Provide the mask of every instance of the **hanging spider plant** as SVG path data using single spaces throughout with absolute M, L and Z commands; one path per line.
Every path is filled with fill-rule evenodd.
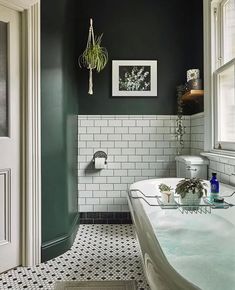
M 94 36 L 93 24 L 93 20 L 91 18 L 90 21 L 90 26 L 87 44 L 87 46 L 84 52 L 80 55 L 79 59 L 79 63 L 80 67 L 84 67 L 88 69 L 89 71 L 89 89 L 88 94 L 93 94 L 93 80 L 92 73 L 93 75 L 93 70 L 95 70 L 99 72 L 104 69 L 108 61 L 108 54 L 107 49 L 101 46 L 101 42 L 103 34 L 97 37 Z

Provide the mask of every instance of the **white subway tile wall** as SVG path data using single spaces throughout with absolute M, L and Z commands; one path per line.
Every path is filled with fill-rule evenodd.
M 200 155 L 200 151 L 201 153 L 204 149 L 204 113 L 200 113 L 191 116 L 191 141 L 190 145 L 191 151 L 191 155 Z
M 208 174 L 209 180 L 212 175 L 212 172 L 216 172 L 218 180 L 223 183 L 229 184 L 233 186 L 235 186 L 235 160 L 231 158 L 213 157 L 207 157 L 210 161 L 209 166 L 209 170 Z M 200 113 L 191 116 L 191 155 L 199 155 L 204 149 L 204 113 Z
M 129 211 L 126 198 L 128 186 L 132 183 L 140 180 L 161 177 L 171 177 L 176 176 L 176 167 L 175 158 L 177 151 L 177 142 L 175 136 L 176 116 L 136 115 L 78 115 L 78 185 L 79 207 L 79 212 L 90 212 L 94 211 L 109 212 L 124 212 Z M 97 150 L 103 150 L 108 154 L 107 169 L 95 170 L 92 161 L 93 155 Z M 184 148 L 182 154 L 190 154 L 190 116 L 184 116 L 184 124 L 186 131 L 184 138 Z
M 175 136 L 176 116 L 134 115 L 129 116 L 125 115 L 78 115 L 78 184 L 79 206 L 80 212 L 124 212 L 129 211 L 126 198 L 128 186 L 135 181 L 151 178 L 175 176 L 176 165 L 175 162 L 177 143 Z M 184 149 L 182 154 L 200 155 L 204 148 L 204 112 L 190 116 L 184 116 L 184 124 L 186 133 L 184 136 Z M 235 160 L 231 158 L 209 157 L 210 162 L 209 167 L 209 178 L 213 172 L 216 172 L 220 182 L 226 183 L 235 186 Z M 102 170 L 94 170 L 93 164 L 91 163 L 93 155 L 97 150 L 102 150 L 106 152 L 108 156 L 108 161 L 107 168 Z
M 216 157 L 206 157 L 210 159 L 209 168 L 209 177 L 211 177 L 213 172 L 217 173 L 217 177 L 220 182 L 225 183 L 230 185 L 235 186 L 235 162 L 234 158 Z

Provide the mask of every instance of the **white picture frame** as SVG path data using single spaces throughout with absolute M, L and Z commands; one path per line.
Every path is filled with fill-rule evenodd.
M 157 97 L 157 60 L 112 60 L 112 96 L 117 97 Z

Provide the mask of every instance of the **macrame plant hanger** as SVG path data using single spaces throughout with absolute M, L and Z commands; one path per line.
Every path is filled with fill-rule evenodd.
M 102 70 L 103 70 L 106 65 L 108 61 L 108 53 L 106 48 L 101 46 L 102 34 L 99 36 L 95 37 L 94 32 L 93 25 L 93 21 L 94 20 L 90 19 L 90 24 L 87 43 L 85 51 L 79 56 L 78 61 L 80 68 L 84 67 L 89 70 L 89 87 L 88 94 L 93 95 L 93 72 L 95 69 L 98 73 Z
M 87 49 L 91 47 L 92 45 L 93 47 L 95 43 L 94 32 L 93 25 L 93 21 L 91 17 L 90 21 L 90 25 L 87 44 Z M 89 71 L 89 87 L 88 94 L 93 95 L 93 69 L 94 69 L 90 63 L 88 67 Z

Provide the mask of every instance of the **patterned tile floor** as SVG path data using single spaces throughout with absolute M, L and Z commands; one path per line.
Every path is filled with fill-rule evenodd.
M 103 225 L 80 225 L 75 242 L 71 249 L 62 255 L 49 261 L 33 267 L 18 267 L 5 273 L 0 276 L 0 290 L 11 289 L 15 290 L 22 289 L 54 289 L 54 285 L 55 281 L 88 280 L 128 280 L 132 279 L 137 280 L 138 290 L 150 290 L 144 277 L 139 248 L 132 225 Z

